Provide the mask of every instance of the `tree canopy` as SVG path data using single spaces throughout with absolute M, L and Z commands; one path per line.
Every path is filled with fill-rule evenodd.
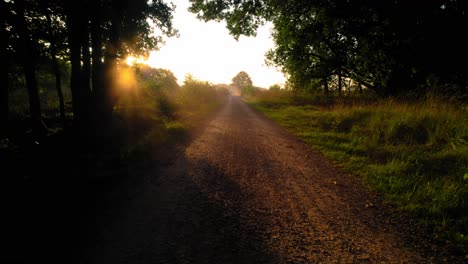
M 242 88 L 249 87 L 253 86 L 253 83 L 250 77 L 245 71 L 240 71 L 232 80 L 232 85 L 238 88 Z
M 267 55 L 268 62 L 280 67 L 287 75 L 290 83 L 297 89 L 315 88 L 337 76 L 355 81 L 383 96 L 394 95 L 410 92 L 424 94 L 430 88 L 451 89 L 465 94 L 468 83 L 468 68 L 463 66 L 468 58 L 468 41 L 458 29 L 468 26 L 468 2 L 460 0 L 397 1 L 390 0 L 374 1 L 363 0 L 357 1 L 332 0 L 322 1 L 314 0 L 310 1 L 294 0 L 289 1 L 267 0 L 262 1 L 250 0 L 233 1 L 223 0 L 191 0 L 191 10 L 204 20 L 223 20 L 227 22 L 227 27 L 236 39 L 241 35 L 254 35 L 257 28 L 268 21 L 273 22 L 275 47 Z
M 105 124 L 102 119 L 108 119 L 116 99 L 116 69 L 121 61 L 128 55 L 133 54 L 144 55 L 157 48 L 162 41 L 162 35 L 173 36 L 177 34 L 172 24 L 174 5 L 161 0 L 94 0 L 76 1 L 54 0 L 50 1 L 36 0 L 1 0 L 0 5 L 0 27 L 1 39 L 0 56 L 2 74 L 0 81 L 2 106 L 0 116 L 3 122 L 8 119 L 8 86 L 11 73 L 19 69 L 24 75 L 30 103 L 30 115 L 37 132 L 44 128 L 41 118 L 41 110 L 36 77 L 36 71 L 39 64 L 52 64 L 56 76 L 59 98 L 61 91 L 61 78 L 58 66 L 59 62 L 68 64 L 71 69 L 70 85 L 72 97 L 73 115 L 74 125 L 85 130 L 93 130 L 94 125 Z M 60 102 L 63 108 L 63 97 Z

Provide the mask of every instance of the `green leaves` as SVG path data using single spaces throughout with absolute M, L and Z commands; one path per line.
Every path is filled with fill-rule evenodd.
M 462 25 L 467 25 L 466 16 L 468 9 L 460 0 L 450 1 L 441 8 L 440 3 L 431 1 L 416 5 L 405 1 L 384 0 L 380 1 L 316 1 L 292 0 L 288 1 L 270 0 L 191 0 L 191 11 L 198 14 L 199 18 L 206 20 L 227 21 L 227 27 L 236 39 L 241 35 L 255 35 L 256 29 L 266 21 L 272 21 L 275 27 L 273 35 L 276 46 L 267 55 L 268 63 L 278 66 L 289 76 L 289 83 L 298 89 L 309 89 L 314 79 L 321 79 L 324 85 L 338 75 L 361 84 L 383 96 L 394 96 L 410 92 L 414 94 L 426 93 L 428 80 L 437 77 L 439 82 L 433 83 L 431 88 L 452 87 L 460 90 L 468 84 L 468 68 L 463 66 L 468 59 L 468 40 L 463 39 L 457 29 Z

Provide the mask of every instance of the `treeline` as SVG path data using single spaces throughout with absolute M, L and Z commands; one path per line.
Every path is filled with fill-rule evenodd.
M 108 128 L 113 108 L 118 98 L 116 91 L 117 82 L 117 65 L 128 55 L 135 54 L 142 55 L 157 47 L 162 35 L 171 36 L 178 34 L 172 25 L 172 14 L 175 7 L 159 0 L 154 1 L 138 0 L 92 0 L 76 1 L 54 0 L 50 1 L 40 0 L 1 0 L 0 5 L 0 65 L 0 99 L 1 103 L 0 116 L 1 131 L 6 131 L 9 117 L 9 97 L 10 87 L 16 77 L 20 73 L 28 92 L 29 110 L 33 131 L 37 136 L 46 133 L 47 128 L 43 121 L 36 72 L 39 66 L 49 66 L 54 73 L 57 95 L 60 102 L 60 118 L 65 119 L 65 104 L 61 84 L 66 81 L 70 83 L 74 131 L 87 134 L 104 133 Z M 68 80 L 63 80 L 63 68 L 69 68 L 70 72 Z
M 348 1 L 342 0 L 309 1 L 297 0 L 286 1 L 270 0 L 262 1 L 246 0 L 238 1 L 192 0 L 191 11 L 197 13 L 200 18 L 207 20 L 225 20 L 232 35 L 237 38 L 241 35 L 254 35 L 258 27 L 266 22 L 272 22 L 274 26 L 273 36 L 276 46 L 267 54 L 267 60 L 271 65 L 279 66 L 288 77 L 288 83 L 291 88 L 303 90 L 322 90 L 327 94 L 332 90 L 342 91 L 345 85 L 355 90 L 366 89 L 374 90 L 381 97 L 411 95 L 417 98 L 429 92 L 441 93 L 459 97 L 465 97 L 468 84 L 468 69 L 465 65 L 468 58 L 468 40 L 463 36 L 462 29 L 468 27 L 468 1 L 458 0 L 398 1 L 390 0 L 375 1 L 367 0 Z

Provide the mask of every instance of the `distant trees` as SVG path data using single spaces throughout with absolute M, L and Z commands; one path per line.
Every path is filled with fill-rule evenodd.
M 249 75 L 244 71 L 240 71 L 237 75 L 233 77 L 231 86 L 233 86 L 236 90 L 241 92 L 240 93 L 241 95 L 245 95 L 252 92 L 252 91 L 257 89 L 253 87 L 253 83 Z
M 245 0 L 239 1 L 207 0 L 191 0 L 191 11 L 197 13 L 199 18 L 206 20 L 225 20 L 232 35 L 237 38 L 241 35 L 254 35 L 257 28 L 268 20 L 274 24 L 273 36 L 276 46 L 266 55 L 269 63 L 279 66 L 287 74 L 290 85 L 295 89 L 323 89 L 326 94 L 331 87 L 329 82 L 336 80 L 338 85 L 332 87 L 341 92 L 345 83 L 352 82 L 373 90 L 382 96 L 400 95 L 405 93 L 424 94 L 430 88 L 449 89 L 453 92 L 465 93 L 468 85 L 468 68 L 464 66 L 468 58 L 468 41 L 460 34 L 459 29 L 468 26 L 468 2 L 461 0 L 421 1 L 395 1 L 391 0 L 373 1 L 343 1 L 339 0 L 321 1 L 307 1 L 297 0 L 285 1 L 271 0 L 261 1 Z
M 177 33 L 172 26 L 172 13 L 175 7 L 160 0 L 149 1 L 143 0 L 94 0 L 76 1 L 54 0 L 50 1 L 30 0 L 13 0 L 9 1 L 0 1 L 0 33 L 1 87 L 0 98 L 1 102 L 0 117 L 2 121 L 7 119 L 8 111 L 8 78 L 13 65 L 23 71 L 28 91 L 30 106 L 30 115 L 35 132 L 40 133 L 45 129 L 41 117 L 41 107 L 38 95 L 36 72 L 38 63 L 51 65 L 55 74 L 57 94 L 60 99 L 60 114 L 64 118 L 64 104 L 61 91 L 62 78 L 59 68 L 62 63 L 70 64 L 71 70 L 70 89 L 71 87 L 74 126 L 81 131 L 106 130 L 102 126 L 110 117 L 116 97 L 115 80 L 116 69 L 120 61 L 129 54 L 143 55 L 156 47 L 161 41 L 160 33 L 171 37 Z
M 253 85 L 253 83 L 250 77 L 245 71 L 240 71 L 232 80 L 232 85 L 239 88 L 252 87 Z
M 271 85 L 269 88 L 270 91 L 277 91 L 281 90 L 281 85 L 277 84 L 273 84 L 275 85 Z

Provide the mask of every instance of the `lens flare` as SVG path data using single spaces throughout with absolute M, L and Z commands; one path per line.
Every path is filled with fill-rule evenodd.
M 127 66 L 121 66 L 116 69 L 115 73 L 116 83 L 117 87 L 121 90 L 132 90 L 136 89 L 137 85 L 137 83 L 135 75 L 133 69 Z

